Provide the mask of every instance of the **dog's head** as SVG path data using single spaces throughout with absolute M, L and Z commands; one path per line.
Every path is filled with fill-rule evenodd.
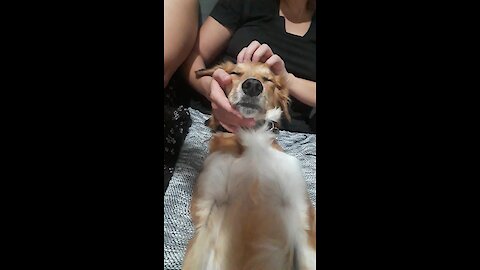
M 196 76 L 212 75 L 216 69 L 221 68 L 231 75 L 232 79 L 232 83 L 225 89 L 228 99 L 233 107 L 239 111 L 245 118 L 254 118 L 257 120 L 265 119 L 266 112 L 275 108 L 281 108 L 286 118 L 290 121 L 290 116 L 288 112 L 288 101 L 289 103 L 288 90 L 284 86 L 285 77 L 275 75 L 266 64 L 262 63 L 251 63 L 253 62 L 234 64 L 230 62 L 226 62 L 209 69 L 205 69 L 196 71 Z

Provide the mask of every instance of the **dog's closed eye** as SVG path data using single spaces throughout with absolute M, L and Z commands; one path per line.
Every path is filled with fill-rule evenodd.
M 273 80 L 267 77 L 263 77 L 261 78 L 265 81 L 273 82 Z
M 228 74 L 233 75 L 241 76 L 242 74 L 243 73 L 232 71 Z

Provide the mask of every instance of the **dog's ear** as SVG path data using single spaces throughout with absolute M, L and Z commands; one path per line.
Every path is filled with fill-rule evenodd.
M 280 105 L 281 108 L 285 117 L 289 122 L 291 121 L 291 117 L 289 113 L 289 104 L 290 100 L 289 95 L 289 90 L 285 87 L 286 83 L 286 77 L 284 76 L 275 76 L 275 78 L 274 83 L 276 88 L 275 95 L 276 104 Z
M 284 89 L 286 90 L 281 90 L 279 91 L 282 96 L 283 93 L 284 97 L 281 97 L 279 102 L 282 109 L 283 113 L 288 121 L 291 122 L 291 117 L 289 113 L 289 105 L 290 99 L 288 96 L 288 90 Z
M 202 69 L 195 71 L 197 78 L 205 76 L 212 76 L 214 72 L 218 69 L 222 69 L 228 73 L 230 73 L 235 69 L 236 65 L 233 63 L 229 61 L 220 64 L 208 69 Z

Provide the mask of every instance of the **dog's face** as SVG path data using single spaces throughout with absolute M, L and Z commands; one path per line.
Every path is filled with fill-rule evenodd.
M 287 118 L 290 119 L 288 112 L 288 90 L 283 87 L 285 78 L 275 75 L 265 63 L 246 63 L 234 64 L 230 62 L 226 62 L 211 69 L 197 71 L 197 76 L 212 75 L 216 69 L 221 68 L 231 75 L 232 79 L 232 83 L 226 88 L 226 94 L 232 106 L 236 109 L 246 118 L 250 118 L 261 119 L 265 118 L 265 114 L 268 110 L 280 107 Z

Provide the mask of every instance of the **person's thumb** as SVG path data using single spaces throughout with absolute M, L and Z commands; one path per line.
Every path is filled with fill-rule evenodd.
M 217 69 L 212 75 L 213 79 L 217 81 L 222 89 L 225 90 L 226 86 L 230 84 L 232 81 L 231 76 L 226 72 L 222 69 Z
M 230 111 L 232 108 L 225 94 L 218 84 L 219 83 L 214 83 L 213 82 L 212 87 L 210 94 L 210 99 L 212 103 L 216 105 L 216 108 L 220 108 L 226 111 Z

